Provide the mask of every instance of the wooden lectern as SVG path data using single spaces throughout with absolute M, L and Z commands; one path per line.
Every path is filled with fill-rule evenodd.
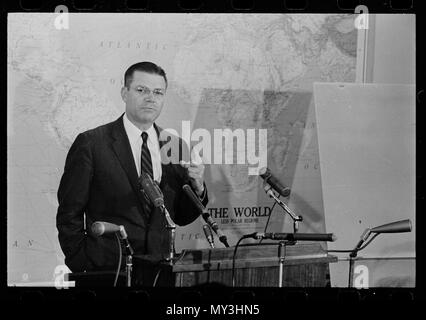
M 226 248 L 205 249 L 197 250 L 184 250 L 172 265 L 160 261 L 151 256 L 135 255 L 134 259 L 133 282 L 135 286 L 145 286 L 149 287 L 153 285 L 152 279 L 157 278 L 155 286 L 169 286 L 184 287 L 214 284 L 228 286 L 232 286 L 232 259 L 234 252 L 234 247 Z M 319 243 L 287 245 L 284 248 L 284 263 L 282 283 L 282 287 L 323 287 L 330 286 L 329 263 L 337 261 L 337 257 L 328 255 Z M 279 246 L 277 241 L 273 243 L 250 245 L 243 245 L 238 248 L 235 260 L 235 269 L 234 274 L 236 287 L 279 287 Z

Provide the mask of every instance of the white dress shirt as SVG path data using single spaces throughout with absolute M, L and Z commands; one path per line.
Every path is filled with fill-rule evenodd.
M 141 153 L 142 145 L 143 141 L 141 135 L 143 131 L 136 127 L 128 118 L 126 113 L 123 117 L 124 127 L 129 140 L 138 174 L 140 177 L 141 169 Z M 160 183 L 162 174 L 161 163 L 161 156 L 159 142 L 157 134 L 153 124 L 149 129 L 145 131 L 148 135 L 148 139 L 147 143 L 151 156 L 153 175 L 154 180 Z

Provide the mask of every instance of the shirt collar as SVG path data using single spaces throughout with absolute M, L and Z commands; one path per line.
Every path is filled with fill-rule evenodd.
M 151 140 L 153 142 L 155 141 L 155 137 L 157 137 L 157 133 L 153 125 L 151 125 L 149 129 L 145 131 L 148 133 L 148 140 Z
M 131 122 L 128 118 L 127 114 L 125 113 L 123 117 L 123 123 L 127 134 L 129 139 L 132 143 L 141 139 L 141 135 L 143 131 L 142 131 Z M 151 127 L 144 131 L 147 132 L 149 141 L 151 138 L 151 140 L 155 137 L 156 133 L 155 129 L 153 125 L 151 125 Z

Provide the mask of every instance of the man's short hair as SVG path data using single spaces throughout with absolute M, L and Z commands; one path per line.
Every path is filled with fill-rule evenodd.
M 151 62 L 145 61 L 134 64 L 127 69 L 124 76 L 124 83 L 127 88 L 129 88 L 131 83 L 133 79 L 133 75 L 134 71 L 139 71 L 148 73 L 152 74 L 156 74 L 161 76 L 164 78 L 166 85 L 166 89 L 168 84 L 168 83 L 166 74 L 164 70 L 159 66 Z

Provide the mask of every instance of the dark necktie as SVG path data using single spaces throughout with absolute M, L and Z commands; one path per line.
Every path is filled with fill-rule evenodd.
M 142 132 L 141 136 L 143 141 L 141 151 L 141 176 L 144 172 L 150 175 L 153 180 L 153 174 L 151 157 L 150 152 L 147 145 L 148 135 L 146 132 Z M 153 205 L 148 201 L 147 200 L 144 204 L 144 209 L 149 219 L 154 209 Z
M 148 135 L 146 132 L 142 132 L 142 136 L 141 134 L 143 140 L 141 154 L 141 174 L 144 172 L 150 175 L 153 180 L 153 175 L 152 162 L 150 152 L 147 143 Z

